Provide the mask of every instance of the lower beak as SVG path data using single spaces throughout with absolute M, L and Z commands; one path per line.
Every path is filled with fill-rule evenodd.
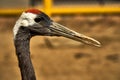
M 95 46 L 100 47 L 101 46 L 100 42 L 94 39 L 84 35 L 76 32 L 70 29 L 66 28 L 66 27 L 55 22 L 52 22 L 52 23 L 49 28 L 51 31 L 53 35 L 58 36 L 62 36 L 67 38 L 72 39 L 76 41 L 78 41 L 86 44 Z

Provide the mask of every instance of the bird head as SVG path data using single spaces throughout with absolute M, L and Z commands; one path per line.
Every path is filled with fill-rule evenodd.
M 96 40 L 87 36 L 84 35 L 76 32 L 62 25 L 57 23 L 50 19 L 50 17 L 41 11 L 37 9 L 28 9 L 30 10 L 26 10 L 25 13 L 24 11 L 20 17 L 17 21 L 13 29 L 14 35 L 14 39 L 15 39 L 17 34 L 19 34 L 19 31 L 21 27 L 26 29 L 23 29 L 29 31 L 30 35 L 35 36 L 35 35 L 48 36 L 61 36 L 71 39 L 87 44 L 92 45 L 99 47 L 100 47 L 100 43 Z

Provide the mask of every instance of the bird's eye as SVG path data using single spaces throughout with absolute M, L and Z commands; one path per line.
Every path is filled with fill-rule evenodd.
M 37 21 L 37 23 L 43 20 L 45 18 L 42 17 L 40 18 L 36 18 L 34 19 L 36 23 Z
M 40 22 L 41 20 L 41 18 L 35 18 L 35 22 Z

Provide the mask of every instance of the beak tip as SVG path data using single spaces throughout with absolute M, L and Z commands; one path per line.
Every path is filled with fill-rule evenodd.
M 94 45 L 97 47 L 101 47 L 102 46 L 100 42 L 96 42 L 98 43 Z

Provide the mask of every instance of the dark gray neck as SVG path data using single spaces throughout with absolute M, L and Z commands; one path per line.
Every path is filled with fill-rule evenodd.
M 21 27 L 18 31 L 18 32 L 14 40 L 14 42 L 16 50 L 16 54 L 18 58 L 19 65 L 21 73 L 22 79 L 23 80 L 36 80 L 35 74 L 32 64 L 30 57 L 30 47 L 29 49 L 30 40 L 31 36 L 29 30 L 26 29 Z

